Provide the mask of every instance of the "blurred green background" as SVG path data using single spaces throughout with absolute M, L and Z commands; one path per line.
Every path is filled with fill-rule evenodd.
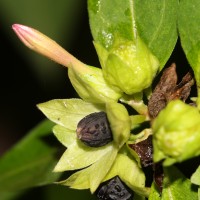
M 22 138 L 32 128 L 45 118 L 43 114 L 36 108 L 36 104 L 58 98 L 67 98 L 76 97 L 76 93 L 72 87 L 67 76 L 67 69 L 41 56 L 30 50 L 21 43 L 11 28 L 12 24 L 17 23 L 29 26 L 34 28 L 45 34 L 54 40 L 76 57 L 87 64 L 97 66 L 99 65 L 97 56 L 92 43 L 92 37 L 90 32 L 87 9 L 87 0 L 60 0 L 56 1 L 50 0 L 0 0 L 0 48 L 1 52 L 0 83 L 1 94 L 0 103 L 0 157 Z M 34 199 L 51 200 L 56 199 L 77 200 L 84 199 L 91 200 L 95 198 L 90 195 L 88 191 L 75 191 L 62 186 L 53 185 L 31 189 L 20 196 L 15 200 Z

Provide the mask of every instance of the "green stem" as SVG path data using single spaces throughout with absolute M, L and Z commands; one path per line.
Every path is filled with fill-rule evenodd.
M 140 93 L 138 93 L 131 96 L 125 95 L 119 100 L 123 103 L 125 103 L 129 105 L 141 115 L 143 115 L 147 117 L 148 119 L 148 110 L 147 105 L 145 105 L 142 98 L 143 98 L 143 96 L 142 92 Z
M 148 111 L 147 107 L 144 103 L 143 100 L 139 101 L 131 100 L 128 102 L 128 106 L 129 105 L 136 110 L 139 114 L 143 115 L 148 116 Z
M 131 128 L 132 130 L 137 127 L 142 123 L 146 121 L 146 117 L 143 115 L 132 115 L 130 116 L 131 122 Z

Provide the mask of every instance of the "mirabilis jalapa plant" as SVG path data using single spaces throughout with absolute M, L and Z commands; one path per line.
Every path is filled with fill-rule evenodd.
M 134 192 L 134 195 L 127 197 L 124 189 L 114 190 L 104 189 L 97 195 L 99 199 L 143 199 L 147 198 L 152 200 L 167 199 L 200 199 L 200 192 L 191 186 L 200 184 L 200 175 L 199 167 L 192 175 L 190 179 L 184 176 L 175 165 L 200 155 L 200 99 L 199 95 L 200 81 L 200 71 L 199 48 L 200 37 L 197 30 L 200 24 L 190 25 L 191 12 L 194 24 L 200 17 L 195 8 L 200 4 L 197 0 L 191 1 L 184 0 L 180 1 L 172 0 L 167 1 L 162 0 L 142 2 L 138 0 L 88 0 L 89 21 L 96 51 L 102 68 L 86 65 L 74 57 L 55 42 L 35 29 L 19 24 L 14 24 L 13 29 L 19 38 L 26 46 L 35 51 L 68 68 L 68 75 L 71 82 L 80 97 L 72 99 L 57 99 L 38 104 L 38 108 L 52 121 L 56 123 L 53 131 L 58 140 L 65 146 L 66 150 L 54 168 L 54 172 L 60 172 L 72 170 L 78 170 L 65 180 L 58 183 L 77 189 L 90 189 L 91 193 L 97 193 L 101 186 L 117 177 Z M 151 91 L 152 84 L 156 76 L 160 74 L 172 52 L 179 36 L 182 46 L 194 74 L 194 79 L 192 73 L 185 75 L 181 82 L 177 85 L 177 77 L 174 64 L 164 71 L 154 91 Z M 90 145 L 91 134 L 87 135 L 89 131 L 95 133 L 99 126 L 106 126 L 99 123 L 105 119 L 99 117 L 98 113 L 105 113 L 112 136 L 110 140 L 101 146 Z M 192 98 L 192 103 L 186 103 L 194 80 L 197 87 L 197 97 Z M 152 166 L 153 177 L 150 185 L 145 184 L 148 177 L 145 173 L 145 167 Z M 85 137 L 87 143 L 81 141 Z M 105 129 L 101 130 L 105 134 Z

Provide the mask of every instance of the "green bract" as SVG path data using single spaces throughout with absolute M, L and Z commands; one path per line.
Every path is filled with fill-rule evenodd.
M 104 76 L 108 83 L 113 86 L 118 88 L 122 91 L 130 95 L 141 91 L 149 87 L 159 68 L 159 63 L 155 56 L 152 55 L 150 51 L 147 47 L 138 36 L 136 42 L 136 43 L 131 41 L 125 40 L 117 40 L 114 45 L 110 50 L 106 50 L 103 46 L 96 42 L 95 45 L 101 64 L 103 71 Z
M 145 186 L 145 177 L 144 173 L 140 167 L 138 166 L 136 161 L 128 156 L 127 155 L 118 153 L 118 154 L 113 165 L 108 174 L 105 178 L 104 181 L 108 180 L 117 175 L 134 191 L 139 194 L 143 195 L 147 197 L 149 195 L 150 191 L 150 189 L 146 187 Z
M 200 133 L 199 135 L 200 129 L 200 117 L 199 110 L 195 107 L 186 104 L 179 100 L 174 100 L 169 103 L 165 109 L 161 111 L 157 118 L 155 120 L 153 124 L 153 133 L 154 157 L 154 162 L 157 162 L 163 159 L 165 159 L 163 163 L 166 166 L 171 165 L 176 162 L 180 162 L 185 160 L 196 156 L 200 154 Z
M 131 120 L 126 109 L 123 105 L 116 102 L 108 103 L 106 105 L 102 104 L 99 105 L 86 102 L 80 99 L 67 99 L 63 100 L 60 99 L 56 100 L 52 100 L 45 103 L 38 104 L 38 108 L 52 121 L 54 121 L 57 125 L 53 129 L 54 134 L 63 145 L 67 148 L 55 167 L 54 172 L 61 172 L 69 170 L 82 170 L 75 173 L 66 180 L 61 182 L 62 184 L 67 185 L 73 188 L 79 189 L 83 189 L 90 188 L 91 192 L 93 193 L 106 176 L 113 176 L 108 174 L 116 158 L 118 152 L 121 148 L 127 141 L 129 139 L 131 126 Z M 106 111 L 112 132 L 113 136 L 113 142 L 101 147 L 95 148 L 87 146 L 77 139 L 76 130 L 78 122 L 84 117 L 89 114 L 98 111 Z M 143 174 L 141 174 L 141 184 L 144 182 Z M 128 177 L 130 172 L 126 171 L 124 176 Z M 135 181 L 134 183 L 129 183 L 135 185 Z M 146 191 L 141 185 L 142 189 Z
M 56 99 L 48 101 L 47 102 L 38 104 L 37 106 L 46 116 L 49 119 L 55 123 L 68 129 L 71 130 L 75 131 L 76 129 L 77 124 L 82 118 L 91 113 L 100 111 L 104 109 L 104 107 L 99 105 L 100 104 L 92 104 L 76 98 L 72 98 L 74 99 Z
M 116 103 L 110 103 L 106 105 L 108 119 L 110 123 L 110 125 L 113 135 L 114 142 L 117 147 L 117 148 L 121 148 L 124 143 L 129 139 L 131 126 L 131 120 L 126 109 L 122 104 Z
M 101 103 L 105 102 L 116 101 L 121 97 L 121 92 L 118 90 L 114 90 L 104 79 L 102 72 L 102 70 L 98 68 L 89 66 L 81 66 L 74 65 L 68 69 L 68 74 L 71 82 L 73 86 L 81 98 L 89 102 Z

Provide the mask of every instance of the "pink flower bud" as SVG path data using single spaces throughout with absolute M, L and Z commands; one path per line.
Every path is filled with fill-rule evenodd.
M 70 54 L 58 44 L 54 41 L 45 35 L 38 31 L 30 27 L 19 24 L 14 24 L 13 23 L 12 28 L 15 32 L 21 41 L 29 48 L 35 51 L 40 54 L 41 54 L 58 63 L 62 65 L 67 67 L 71 67 L 72 63 L 74 65 L 80 66 L 78 65 L 84 65 L 80 61 Z

